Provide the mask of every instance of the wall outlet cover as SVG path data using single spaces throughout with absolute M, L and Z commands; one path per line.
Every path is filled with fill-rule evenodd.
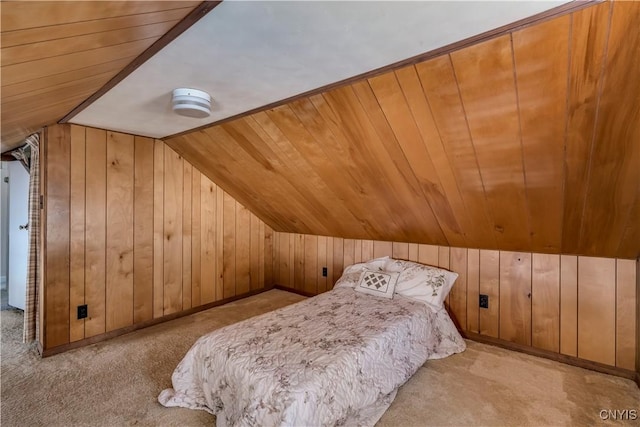
M 77 308 L 77 319 L 83 319 L 88 317 L 88 308 L 86 304 L 84 305 L 79 305 Z
M 479 307 L 482 308 L 488 309 L 489 307 L 489 296 L 484 294 L 480 294 L 479 297 Z

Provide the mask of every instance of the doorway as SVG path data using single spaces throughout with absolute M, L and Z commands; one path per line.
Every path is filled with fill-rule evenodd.
M 28 210 L 29 174 L 21 162 L 17 161 L 2 162 L 1 171 L 1 190 L 0 195 L 2 218 L 0 224 L 2 228 L 2 242 L 0 254 L 2 254 L 2 269 L 0 275 L 1 309 L 15 309 L 24 310 L 26 290 L 28 251 Z

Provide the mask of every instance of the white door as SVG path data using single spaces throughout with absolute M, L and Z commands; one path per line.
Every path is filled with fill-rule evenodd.
M 8 305 L 24 310 L 25 305 L 28 247 L 28 230 L 24 228 L 28 222 L 28 207 L 29 175 L 24 166 L 17 161 L 11 161 L 9 165 L 9 252 L 8 279 Z

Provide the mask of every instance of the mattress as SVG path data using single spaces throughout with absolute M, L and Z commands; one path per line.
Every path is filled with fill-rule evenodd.
M 163 405 L 204 410 L 216 415 L 217 426 L 336 425 L 374 425 L 390 405 L 398 389 L 429 359 L 442 358 L 464 350 L 465 343 L 445 310 L 434 311 L 425 304 L 396 295 L 392 300 L 355 292 L 351 287 L 337 289 L 286 307 L 212 332 L 200 338 L 188 352 L 172 374 L 173 389 L 164 390 L 157 399 Z

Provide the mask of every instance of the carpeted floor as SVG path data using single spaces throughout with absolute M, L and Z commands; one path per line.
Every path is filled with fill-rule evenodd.
M 202 411 L 163 407 L 156 402 L 157 393 L 171 385 L 170 378 L 172 371 L 188 349 L 199 336 L 213 329 L 302 300 L 300 296 L 277 290 L 272 291 L 97 344 L 44 359 L 39 358 L 33 346 L 21 345 L 21 311 L 11 310 L 1 312 L 1 388 L 0 422 L 2 426 L 186 426 L 213 425 L 215 418 Z M 638 421 L 601 421 L 600 410 L 636 409 L 640 416 L 640 391 L 633 382 L 478 343 L 468 342 L 467 352 L 441 360 L 427 362 L 410 381 L 401 388 L 394 403 L 377 426 L 427 426 L 431 425 L 480 426 L 542 426 L 611 424 L 616 425 L 638 425 Z

